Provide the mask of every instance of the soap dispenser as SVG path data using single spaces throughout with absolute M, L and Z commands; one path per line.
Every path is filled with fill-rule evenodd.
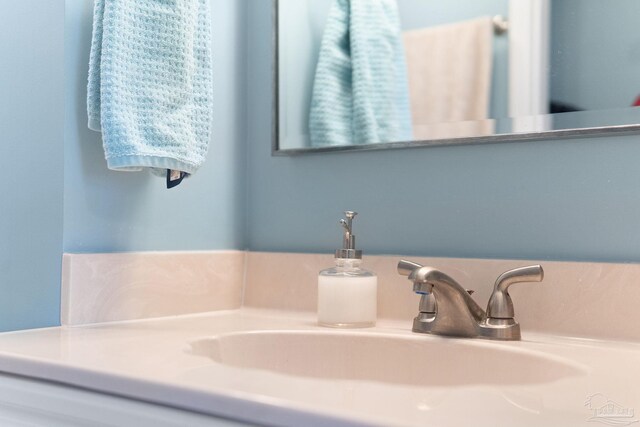
M 350 211 L 345 211 L 346 219 L 341 219 L 340 223 L 343 228 L 343 247 L 335 252 L 335 267 L 320 271 L 318 279 L 318 324 L 322 326 L 344 328 L 370 327 L 375 325 L 377 316 L 377 275 L 360 267 L 362 261 L 362 251 L 355 249 L 355 236 L 353 232 L 353 220 L 357 213 Z

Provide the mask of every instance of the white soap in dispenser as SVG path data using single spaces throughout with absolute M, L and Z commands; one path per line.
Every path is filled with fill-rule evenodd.
M 360 268 L 362 261 L 362 251 L 355 249 L 355 237 L 352 232 L 352 222 L 357 213 L 350 211 L 345 212 L 346 220 L 341 218 L 340 223 L 344 229 L 343 248 L 336 250 L 335 257 L 336 267 L 320 271 L 318 279 L 318 323 L 322 326 L 345 328 L 370 327 L 375 325 L 377 316 L 377 277 L 374 273 Z

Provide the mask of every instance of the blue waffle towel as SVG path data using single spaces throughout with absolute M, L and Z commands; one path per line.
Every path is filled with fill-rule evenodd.
M 324 32 L 315 76 L 310 115 L 311 146 L 324 146 L 362 144 L 382 142 L 407 141 L 412 139 L 412 131 L 407 72 L 396 0 L 334 0 Z
M 168 169 L 194 173 L 205 160 L 209 143 L 212 109 L 212 71 L 209 0 L 94 0 L 94 24 L 88 84 L 88 115 L 90 128 L 102 132 L 106 160 L 110 169 L 135 171 L 150 168 Z

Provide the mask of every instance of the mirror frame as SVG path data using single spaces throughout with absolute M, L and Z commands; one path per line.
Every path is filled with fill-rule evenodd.
M 640 123 L 635 124 L 603 126 L 520 133 L 508 133 L 484 136 L 393 142 L 311 148 L 302 148 L 288 149 L 279 147 L 280 128 L 279 123 L 280 116 L 279 103 L 279 39 L 280 35 L 279 24 L 279 0 L 272 0 L 272 119 L 272 156 L 296 156 L 304 154 L 313 154 L 360 151 L 373 151 L 391 149 L 424 148 L 429 147 L 489 144 L 513 142 L 543 141 L 561 139 L 573 139 L 591 137 L 631 135 L 640 133 Z

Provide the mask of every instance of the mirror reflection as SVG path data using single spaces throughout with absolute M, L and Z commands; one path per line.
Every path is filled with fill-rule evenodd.
M 303 150 L 415 141 L 442 141 L 446 143 L 475 137 L 635 124 L 640 123 L 638 108 L 640 104 L 640 36 L 633 30 L 640 15 L 640 3 L 636 0 L 452 0 L 445 2 L 434 0 L 278 0 L 278 141 L 278 150 Z

